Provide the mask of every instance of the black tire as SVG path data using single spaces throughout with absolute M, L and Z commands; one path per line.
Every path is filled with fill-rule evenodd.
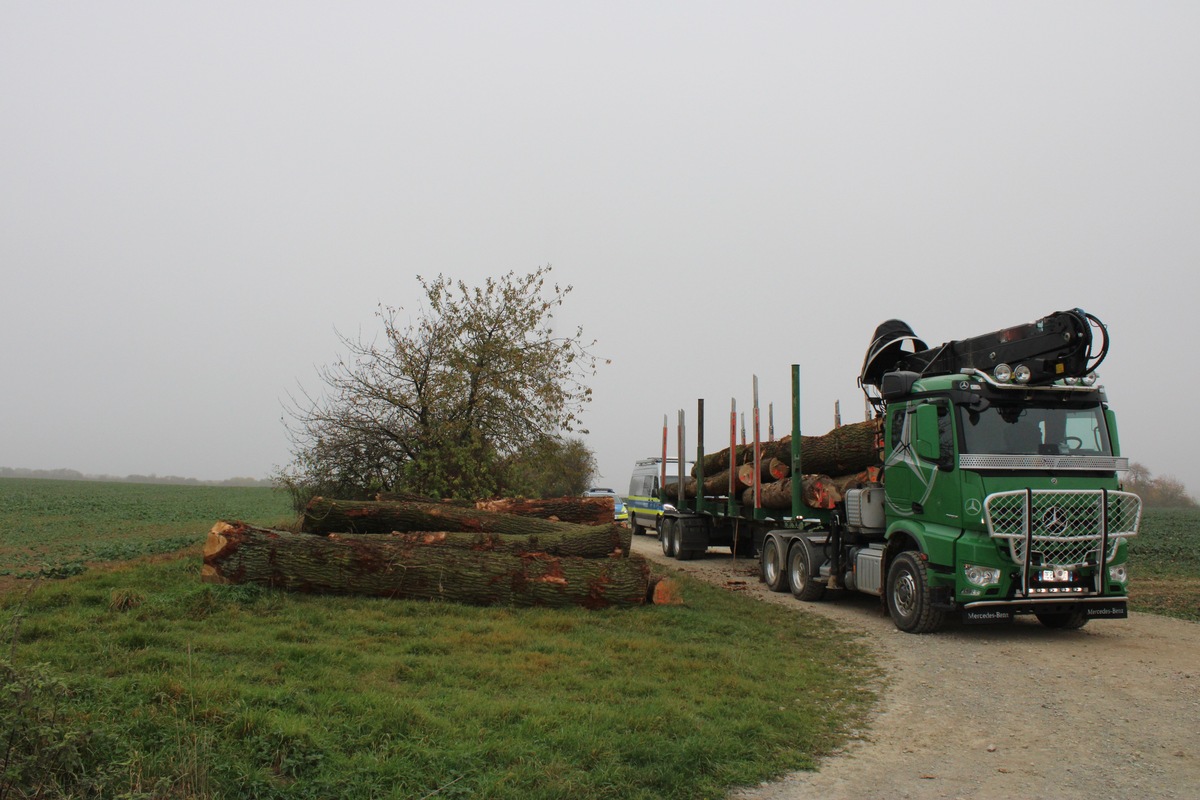
M 684 549 L 683 533 L 686 523 L 684 519 L 677 519 L 673 526 L 673 551 L 674 557 L 678 560 L 690 560 L 694 558 L 694 551 Z
M 791 545 L 788 557 L 787 579 L 792 593 L 799 600 L 809 602 L 820 600 L 824 595 L 826 586 L 819 577 L 814 576 L 815 551 L 811 543 L 806 539 L 800 538 Z
M 889 566 L 886 589 L 886 596 L 888 611 L 898 629 L 907 633 L 922 634 L 936 631 L 945 621 L 945 611 L 933 607 L 925 563 L 913 552 L 909 551 L 898 554 Z
M 675 556 L 675 552 L 676 542 L 674 536 L 675 521 L 671 518 L 665 516 L 661 518 L 659 526 L 659 537 L 663 555 L 669 558 Z
M 630 510 L 628 513 L 628 522 L 630 526 L 632 535 L 636 536 L 645 532 L 647 530 L 637 523 L 634 513 Z
M 1074 612 L 1056 613 L 1044 612 L 1035 614 L 1040 623 L 1047 628 L 1063 630 L 1076 630 L 1085 626 L 1089 620 L 1085 611 L 1076 611 Z
M 760 571 L 763 579 L 769 589 L 776 592 L 783 592 L 788 590 L 787 576 L 785 566 L 785 558 L 781 542 L 776 537 L 770 536 L 764 543 L 760 561 Z

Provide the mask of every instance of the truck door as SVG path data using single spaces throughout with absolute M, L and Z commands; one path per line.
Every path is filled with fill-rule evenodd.
M 898 515 L 905 517 L 920 517 L 931 522 L 961 527 L 961 492 L 955 479 L 954 462 L 954 429 L 949 398 L 932 398 L 914 401 L 899 407 L 889 408 L 889 454 L 885 463 L 885 496 L 890 509 Z

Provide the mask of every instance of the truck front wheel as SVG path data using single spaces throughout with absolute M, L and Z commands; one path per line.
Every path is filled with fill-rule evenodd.
M 788 590 L 787 578 L 784 566 L 784 557 L 782 545 L 777 537 L 771 536 L 764 542 L 760 567 L 762 576 L 768 588 L 775 592 L 783 592 Z
M 898 554 L 889 567 L 886 590 L 889 613 L 898 629 L 905 632 L 920 634 L 932 632 L 940 628 L 945 619 L 945 611 L 933 607 L 925 563 L 913 552 L 909 551 Z

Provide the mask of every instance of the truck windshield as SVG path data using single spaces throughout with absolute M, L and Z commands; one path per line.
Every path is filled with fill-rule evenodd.
M 966 407 L 959 408 L 963 433 L 962 452 L 978 454 L 1104 455 L 1112 455 L 1103 410 L 1099 404 L 1062 405 L 1044 406 L 995 402 L 984 411 L 973 411 Z

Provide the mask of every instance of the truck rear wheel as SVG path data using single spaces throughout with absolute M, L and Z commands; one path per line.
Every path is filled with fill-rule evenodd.
M 799 600 L 809 602 L 820 600 L 824 595 L 826 586 L 820 581 L 819 577 L 814 577 L 815 571 L 813 567 L 815 556 L 812 544 L 806 539 L 800 538 L 793 543 L 789 551 L 787 575 L 792 594 Z
M 1041 624 L 1049 629 L 1076 630 L 1086 626 L 1088 619 L 1086 612 L 1081 611 L 1062 613 L 1036 613 L 1035 615 Z
M 659 530 L 659 535 L 660 543 L 663 555 L 669 558 L 675 556 L 676 552 L 676 541 L 674 536 L 675 520 L 665 516 L 660 519 Z
M 761 574 L 768 588 L 772 591 L 783 592 L 788 590 L 787 577 L 784 567 L 784 557 L 782 545 L 777 537 L 771 536 L 766 539 L 763 546 L 760 565 Z
M 911 550 L 897 555 L 889 567 L 886 589 L 888 611 L 898 629 L 905 632 L 920 634 L 934 632 L 945 622 L 945 611 L 933 607 L 925 563 Z

